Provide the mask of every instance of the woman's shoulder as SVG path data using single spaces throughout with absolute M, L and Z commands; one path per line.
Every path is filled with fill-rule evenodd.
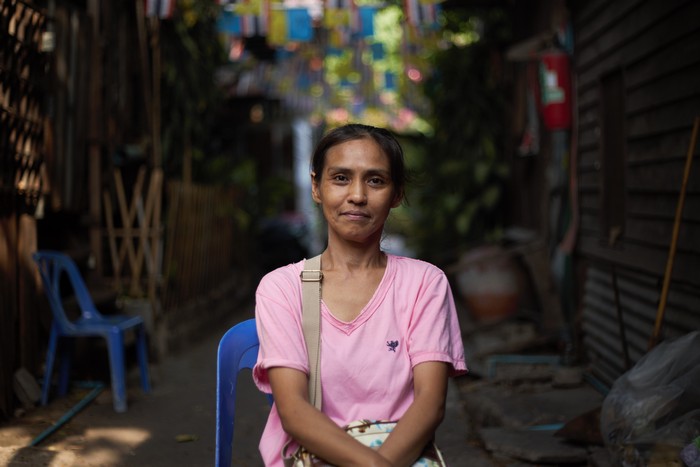
M 298 262 L 285 265 L 268 272 L 261 279 L 258 286 L 258 290 L 268 290 L 297 284 L 300 280 L 299 275 L 303 268 L 304 260 Z
M 444 272 L 437 266 L 424 260 L 403 256 L 388 254 L 387 255 L 394 264 L 399 273 L 418 274 L 425 276 L 444 275 Z

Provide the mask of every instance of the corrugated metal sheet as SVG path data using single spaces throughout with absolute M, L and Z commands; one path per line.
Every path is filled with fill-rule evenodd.
M 612 267 L 604 268 L 593 266 L 588 269 L 585 286 L 582 319 L 583 339 L 595 376 L 607 384 L 611 384 L 616 378 L 626 370 L 624 355 L 624 344 L 625 340 L 631 362 L 635 362 L 646 353 L 656 317 L 661 287 L 661 280 L 647 274 L 616 268 L 617 282 L 620 312 L 624 331 L 621 332 L 614 292 Z M 681 335 L 695 329 L 700 329 L 700 296 L 694 288 L 674 284 L 670 291 L 664 314 L 664 335 L 668 337 Z

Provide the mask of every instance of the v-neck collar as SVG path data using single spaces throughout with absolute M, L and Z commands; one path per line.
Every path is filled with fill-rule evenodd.
M 324 320 L 343 332 L 348 335 L 352 333 L 368 320 L 369 320 L 374 313 L 379 307 L 387 294 L 387 291 L 391 284 L 395 273 L 395 259 L 393 255 L 386 253 L 387 263 L 383 276 L 374 293 L 370 299 L 357 316 L 352 321 L 346 322 L 335 317 L 322 299 L 321 301 L 321 314 Z

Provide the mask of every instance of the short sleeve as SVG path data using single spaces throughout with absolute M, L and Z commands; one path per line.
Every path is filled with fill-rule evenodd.
M 284 367 L 296 369 L 308 374 L 308 359 L 303 337 L 301 322 L 301 297 L 298 275 L 293 264 L 267 274 L 261 281 L 256 291 L 256 301 L 255 310 L 257 331 L 260 342 L 260 348 L 257 362 L 253 369 L 253 378 L 258 388 L 263 392 L 271 393 L 268 375 L 268 369 L 275 367 Z
M 417 296 L 417 302 L 412 314 L 408 332 L 409 352 L 412 366 L 429 361 L 441 361 L 451 364 L 450 376 L 456 376 L 466 373 L 467 369 L 465 361 L 462 337 L 453 296 L 449 283 L 444 273 L 436 267 L 432 274 L 426 274 Z

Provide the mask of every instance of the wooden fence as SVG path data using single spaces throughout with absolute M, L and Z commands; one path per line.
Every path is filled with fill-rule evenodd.
M 120 292 L 128 291 L 131 297 L 147 296 L 152 303 L 157 302 L 157 285 L 160 275 L 161 228 L 160 217 L 162 201 L 162 190 L 163 174 L 160 169 L 153 170 L 147 178 L 147 168 L 143 166 L 139 169 L 129 197 L 120 170 L 114 169 L 114 190 L 105 190 L 103 195 L 106 229 L 115 287 Z
M 104 271 L 110 276 L 124 313 L 142 315 L 152 338 L 152 351 L 159 356 L 168 353 L 174 345 L 196 338 L 207 326 L 216 324 L 221 317 L 210 310 L 205 316 L 192 310 L 209 307 L 208 301 L 241 288 L 241 277 L 247 277 L 248 271 L 241 267 L 248 249 L 247 237 L 239 227 L 242 212 L 236 190 L 171 181 L 165 183 L 161 169 L 149 170 L 143 165 L 135 174 L 115 168 L 110 188 L 104 191 L 105 234 L 109 248 L 110 270 Z
M 247 239 L 238 225 L 237 219 L 240 213 L 239 198 L 233 189 L 186 184 L 179 182 L 169 182 L 166 189 L 165 246 L 163 267 L 162 308 L 166 313 L 205 295 L 230 278 L 232 271 L 237 267 L 242 267 L 249 249 Z

